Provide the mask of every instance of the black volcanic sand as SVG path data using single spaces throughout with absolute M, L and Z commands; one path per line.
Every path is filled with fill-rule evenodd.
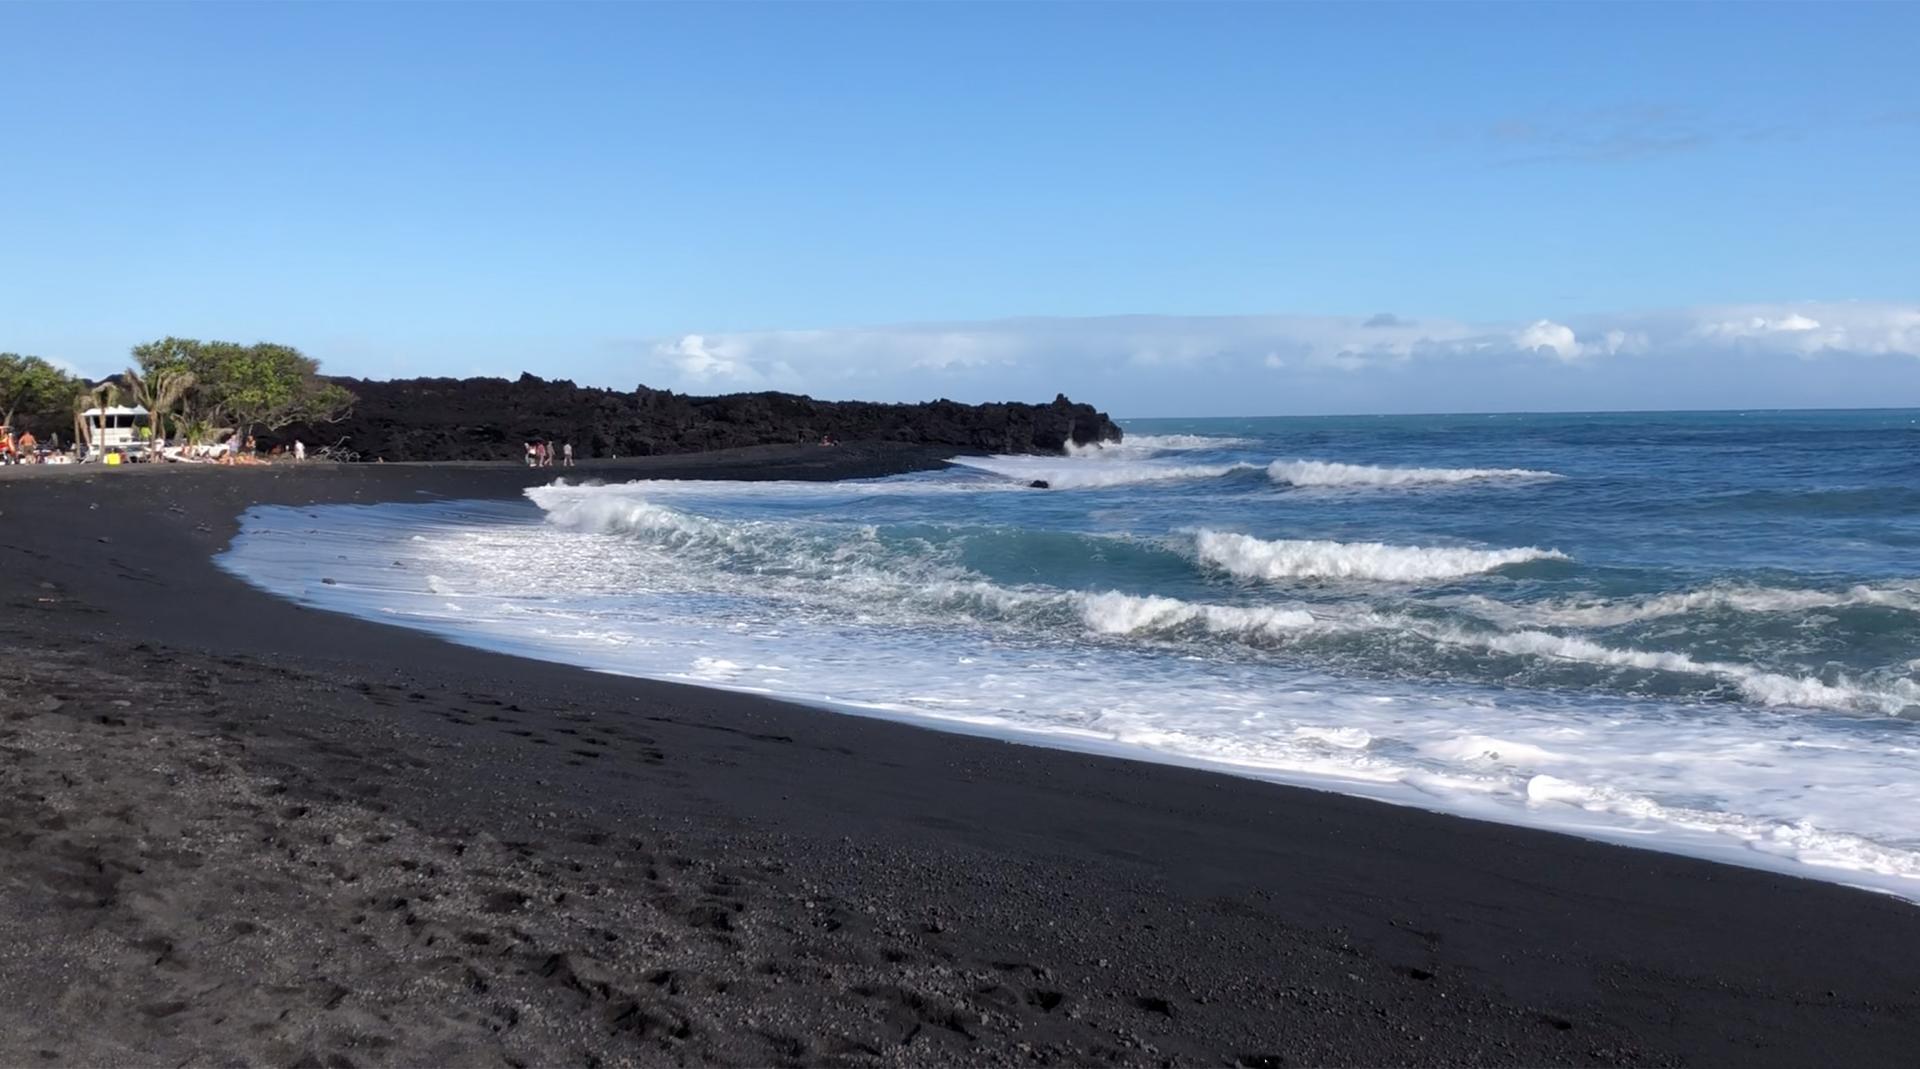
M 0 1064 L 494 1065 L 715 1063 L 1912 1065 L 1920 1046 L 1920 908 L 1831 885 L 1198 772 L 999 743 L 684 686 L 629 680 L 488 653 L 275 601 L 212 566 L 245 505 L 509 495 L 552 474 L 501 465 L 4 471 L 0 495 Z M 814 447 L 675 458 L 583 471 L 587 475 L 818 478 L 920 467 L 926 452 Z

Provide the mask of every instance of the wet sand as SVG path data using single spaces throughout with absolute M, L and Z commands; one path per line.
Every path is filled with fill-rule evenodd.
M 1920 1043 L 1920 908 L 1828 884 L 1193 771 L 1007 744 L 680 685 L 631 680 L 479 651 L 272 600 L 211 565 L 247 505 L 500 497 L 557 473 L 490 465 L 316 465 L 298 469 L 0 470 L 0 1064 L 558 1065 L 593 1064 L 1909 1064 Z M 571 473 L 597 477 L 820 478 L 882 474 L 938 461 L 924 450 L 801 447 L 626 462 Z

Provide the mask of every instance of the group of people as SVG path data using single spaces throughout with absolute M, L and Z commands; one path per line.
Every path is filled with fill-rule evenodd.
M 43 462 L 48 456 L 60 453 L 57 435 L 53 438 L 50 445 L 44 448 L 31 431 L 25 431 L 16 435 L 11 428 L 0 428 L 0 464 L 34 464 Z
M 574 451 L 571 442 L 563 443 L 556 448 L 553 443 L 542 440 L 527 442 L 524 447 L 527 467 L 555 467 L 557 462 L 559 467 L 574 467 Z

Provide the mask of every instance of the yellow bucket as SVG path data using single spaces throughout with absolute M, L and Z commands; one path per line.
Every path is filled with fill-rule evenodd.
M 116 452 L 108 452 L 103 460 L 105 464 L 111 466 L 116 466 L 121 464 L 123 460 L 122 454 Z

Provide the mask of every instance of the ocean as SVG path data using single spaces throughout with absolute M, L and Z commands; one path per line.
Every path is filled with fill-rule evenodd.
M 823 708 L 1032 743 L 1201 767 L 1920 896 L 1920 411 L 1489 415 L 1124 421 L 1126 442 L 1055 457 L 959 458 L 942 471 L 847 483 L 640 482 L 589 486 L 568 478 L 510 500 L 251 509 L 221 565 L 260 588 L 308 605 L 435 633 L 459 642 L 613 672 L 777 695 Z

